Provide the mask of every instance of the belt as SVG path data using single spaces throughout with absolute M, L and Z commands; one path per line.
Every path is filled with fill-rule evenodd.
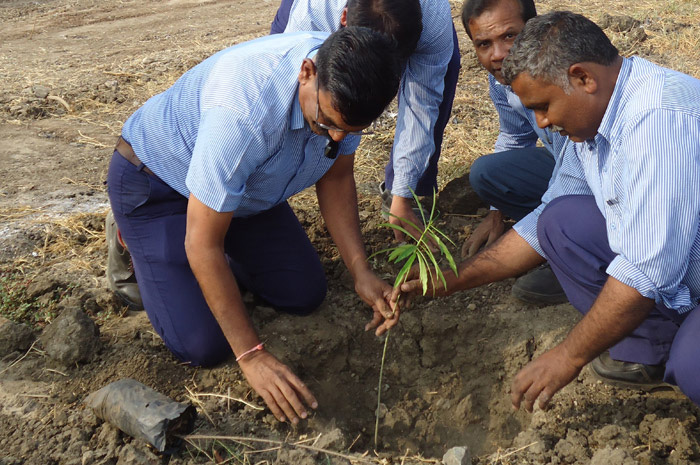
M 129 143 L 125 141 L 122 137 L 119 137 L 117 144 L 115 149 L 121 156 L 144 172 L 152 176 L 157 177 L 151 170 L 142 163 L 133 150 Z

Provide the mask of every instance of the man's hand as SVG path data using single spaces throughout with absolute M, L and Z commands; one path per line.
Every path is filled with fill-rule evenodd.
M 390 305 L 389 301 L 392 291 L 392 287 L 369 270 L 358 275 L 355 280 L 355 290 L 365 303 L 371 306 L 373 310 L 373 318 L 365 327 L 365 332 L 376 327 L 376 335 L 381 335 L 398 323 L 400 311 L 398 305 Z
M 254 352 L 240 360 L 239 364 L 250 385 L 264 400 L 276 418 L 283 423 L 288 419 L 294 424 L 298 424 L 299 418 L 306 419 L 308 414 L 303 404 L 315 409 L 318 405 L 317 401 L 305 384 L 284 364 L 266 350 Z
M 569 383 L 578 375 L 582 368 L 567 353 L 562 343 L 531 362 L 522 369 L 515 377 L 511 387 L 511 399 L 514 410 L 518 410 L 522 405 L 528 412 L 532 412 L 535 402 L 539 397 L 539 407 L 544 410 L 554 394 Z
M 422 219 L 418 218 L 412 208 L 412 199 L 402 197 L 393 195 L 390 211 L 389 223 L 399 225 L 405 229 L 417 240 L 420 236 L 424 227 Z M 405 234 L 401 231 L 394 229 L 395 240 L 400 243 L 406 241 Z M 409 222 L 419 227 L 419 230 L 409 224 Z M 425 216 L 429 215 L 429 212 L 424 212 Z M 403 219 L 408 221 L 401 221 Z
M 505 227 L 503 214 L 498 210 L 491 210 L 489 214 L 482 221 L 462 246 L 461 255 L 463 259 L 475 255 L 478 250 L 483 246 L 488 246 L 504 234 Z
M 417 294 L 423 295 L 423 286 L 419 278 L 419 270 L 417 266 L 414 266 L 409 273 L 407 280 L 398 288 L 394 289 L 389 300 L 390 304 L 396 306 L 399 299 L 405 302 L 403 305 L 408 308 L 409 296 Z M 429 271 L 433 277 L 429 278 L 427 288 L 425 295 L 431 297 L 445 296 L 451 294 L 456 291 L 457 277 L 452 270 L 441 270 L 447 283 L 447 287 L 437 275 L 432 267 Z

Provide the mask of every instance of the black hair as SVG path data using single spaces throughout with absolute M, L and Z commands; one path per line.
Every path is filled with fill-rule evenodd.
M 472 38 L 469 26 L 469 21 L 480 16 L 486 11 L 491 9 L 504 0 L 465 0 L 462 8 L 461 15 L 462 23 L 468 36 Z M 520 6 L 521 12 L 521 17 L 524 23 L 537 15 L 536 8 L 533 0 L 517 0 Z
M 505 81 L 509 84 L 521 73 L 525 72 L 534 78 L 541 78 L 560 87 L 566 91 L 570 88 L 568 73 L 570 66 L 576 63 L 590 62 L 606 66 L 613 64 L 619 55 L 618 50 L 598 25 L 584 16 L 567 11 L 556 11 L 538 17 L 528 22 L 516 39 L 508 55 L 504 61 L 502 71 Z
M 348 0 L 347 7 L 347 26 L 356 26 L 367 27 L 386 34 L 394 38 L 397 43 L 398 50 L 403 60 L 407 59 L 415 50 L 422 31 L 422 13 L 419 0 Z
M 330 93 L 332 105 L 341 115 L 345 123 L 350 126 L 366 126 L 380 116 L 384 109 L 393 99 L 397 93 L 401 74 L 401 59 L 396 55 L 396 42 L 386 35 L 364 27 L 347 27 L 340 29 L 329 36 L 321 46 L 316 56 L 315 63 L 317 68 L 319 88 Z

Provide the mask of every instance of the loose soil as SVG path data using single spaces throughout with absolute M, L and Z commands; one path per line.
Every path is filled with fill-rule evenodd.
M 276 0 L 185 1 L 75 0 L 34 1 L 10 0 L 0 3 L 0 140 L 0 261 L 3 283 L 13 283 L 17 298 L 2 308 L 21 321 L 36 320 L 35 335 L 66 308 L 80 306 L 100 327 L 100 348 L 89 362 L 66 367 L 52 361 L 40 343 L 5 355 L 0 361 L 0 464 L 224 463 L 347 463 L 347 459 L 292 447 L 261 446 L 252 439 L 285 440 L 352 455 L 353 461 L 403 464 L 436 463 L 452 446 L 467 446 L 475 463 L 613 463 L 673 464 L 700 463 L 699 409 L 681 394 L 670 390 L 650 393 L 613 388 L 595 381 L 587 370 L 556 396 L 549 411 L 512 412 L 508 392 L 513 375 L 526 363 L 560 341 L 580 317 L 570 305 L 535 308 L 510 297 L 511 279 L 440 300 L 419 299 L 403 316 L 390 338 L 382 398 L 379 447 L 374 452 L 373 435 L 382 340 L 362 330 L 371 313 L 358 297 L 319 216 L 311 189 L 291 201 L 319 252 L 330 281 L 327 300 L 313 316 L 300 318 L 280 315 L 250 299 L 248 306 L 267 348 L 285 362 L 309 385 L 319 400 L 319 410 L 296 428 L 277 422 L 267 410 L 258 410 L 234 398 L 262 407 L 232 360 L 212 369 L 195 369 L 178 363 L 153 332 L 144 312 L 126 312 L 106 289 L 104 219 L 108 205 L 103 183 L 109 158 L 124 119 L 150 96 L 168 87 L 181 73 L 219 49 L 265 34 L 278 4 Z M 693 1 L 651 3 L 623 1 L 611 3 L 546 1 L 537 4 L 541 11 L 569 7 L 603 23 L 623 54 L 637 53 L 697 77 L 700 6 Z M 163 456 L 96 418 L 82 403 L 86 395 L 113 381 L 131 377 L 177 400 L 195 403 L 200 413 L 195 429 L 196 435 L 249 437 L 250 441 L 193 439 L 172 456 Z M 463 173 L 477 156 L 490 150 L 498 130 L 494 112 L 488 101 L 486 79 L 459 24 L 457 1 L 453 4 L 463 57 L 462 74 L 441 161 L 441 187 Z M 363 234 L 369 252 L 385 248 L 392 235 L 382 227 L 376 190 L 391 145 L 392 113 L 383 118 L 384 129 L 363 141 L 356 164 Z M 485 211 L 464 215 L 443 210 L 439 226 L 458 244 Z M 374 266 L 390 282 L 396 271 L 374 258 Z M 36 317 L 20 314 L 20 304 L 29 304 Z M 603 12 L 630 15 L 626 18 L 606 16 Z

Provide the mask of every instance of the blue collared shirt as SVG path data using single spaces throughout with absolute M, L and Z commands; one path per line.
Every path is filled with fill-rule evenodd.
M 606 270 L 609 275 L 639 291 L 641 295 L 682 313 L 692 309 L 700 300 L 700 144 L 700 81 L 684 74 L 663 68 L 638 57 L 623 60 L 614 91 L 595 138 L 581 143 L 569 142 L 565 149 L 561 167 L 556 178 L 543 198 L 543 204 L 514 226 L 516 230 L 538 253 L 545 256 L 537 240 L 536 226 L 539 215 L 546 204 L 554 198 L 565 195 L 593 195 L 605 219 L 609 245 L 617 255 Z
M 151 98 L 126 121 L 122 133 L 142 162 L 171 187 L 187 198 L 191 193 L 204 204 L 219 212 L 234 211 L 236 217 L 246 217 L 269 209 L 315 183 L 327 172 L 334 162 L 323 154 L 329 139 L 312 133 L 303 117 L 298 96 L 298 75 L 304 58 L 313 56 L 329 34 L 324 32 L 312 32 L 267 36 L 231 47 L 217 53 L 185 73 L 171 88 Z M 359 144 L 360 136 L 348 136 L 339 144 L 339 155 L 353 153 Z
M 453 26 L 449 1 L 445 0 L 421 0 L 423 29 L 416 50 L 409 59 L 401 80 L 398 99 L 398 111 L 393 150 L 394 179 L 391 193 L 407 198 L 411 197 L 410 189 L 415 189 L 418 181 L 428 167 L 429 159 L 435 150 L 434 135 L 434 127 L 437 120 L 444 89 L 444 79 L 453 51 Z M 348 0 L 295 0 L 291 8 L 288 22 L 285 32 L 311 30 L 332 32 L 340 28 L 340 18 L 343 10 L 346 6 Z
M 489 73 L 488 77 L 490 96 L 499 116 L 499 134 L 495 146 L 495 152 L 532 147 L 536 146 L 537 140 L 541 140 L 544 146 L 553 154 L 558 154 L 564 143 L 563 137 L 546 129 L 539 128 L 533 111 L 525 108 L 516 94 L 512 91 L 511 87 L 500 83 Z

